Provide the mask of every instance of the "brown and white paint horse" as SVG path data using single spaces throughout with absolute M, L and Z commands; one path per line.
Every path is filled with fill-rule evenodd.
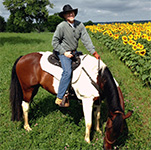
M 113 144 L 119 135 L 123 128 L 123 123 L 125 119 L 131 116 L 132 112 L 128 112 L 125 116 L 124 109 L 124 101 L 122 93 L 119 86 L 113 77 L 107 66 L 100 60 L 101 63 L 99 73 L 97 69 L 98 60 L 88 54 L 81 62 L 81 67 L 79 76 L 75 83 L 72 83 L 72 86 L 75 92 L 77 97 L 82 101 L 85 120 L 86 131 L 85 134 L 85 141 L 90 143 L 90 132 L 92 124 L 92 116 L 93 104 L 96 108 L 95 115 L 96 124 L 95 127 L 96 131 L 101 132 L 99 126 L 100 112 L 100 102 L 98 102 L 99 105 L 95 105 L 99 100 L 98 97 L 105 97 L 107 101 L 108 107 L 108 112 L 109 116 L 107 122 L 105 135 L 104 140 L 104 149 L 111 149 Z M 24 120 L 24 128 L 28 131 L 32 130 L 31 129 L 28 122 L 28 118 L 29 104 L 34 97 L 37 93 L 40 86 L 45 89 L 49 92 L 55 95 L 57 94 L 58 84 L 59 86 L 59 81 L 52 75 L 43 70 L 42 69 L 40 63 L 41 58 L 43 55 L 43 53 L 37 53 L 31 53 L 24 56 L 18 58 L 14 64 L 12 69 L 12 73 L 10 89 L 10 99 L 12 110 L 12 120 L 15 121 L 15 120 L 19 121 L 23 114 Z M 89 78 L 82 68 L 83 67 L 91 77 L 97 84 L 101 92 L 101 96 L 98 91 L 92 84 Z

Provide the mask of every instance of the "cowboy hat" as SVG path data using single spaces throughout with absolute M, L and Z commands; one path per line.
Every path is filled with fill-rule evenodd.
M 63 7 L 63 11 L 60 12 L 59 15 L 61 18 L 64 18 L 63 14 L 67 13 L 68 12 L 74 11 L 75 15 L 76 16 L 78 12 L 78 9 L 74 9 L 68 4 Z

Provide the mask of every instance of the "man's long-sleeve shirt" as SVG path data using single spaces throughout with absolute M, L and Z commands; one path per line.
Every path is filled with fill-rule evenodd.
M 55 32 L 53 36 L 52 43 L 52 45 L 55 51 L 60 52 L 58 53 L 63 54 L 67 51 L 72 51 L 77 49 L 78 47 L 78 42 L 80 38 L 82 42 L 88 51 L 92 54 L 95 52 L 95 47 L 94 47 L 85 27 L 82 23 L 76 20 L 74 22 L 74 26 L 73 26 L 66 21 L 61 22 L 57 27 Z

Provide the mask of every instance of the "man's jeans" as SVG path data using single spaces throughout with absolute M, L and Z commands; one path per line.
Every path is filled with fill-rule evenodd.
M 58 55 L 58 56 L 60 59 L 63 70 L 62 76 L 60 82 L 59 86 L 58 91 L 57 97 L 61 99 L 62 99 L 65 94 L 67 89 L 68 89 L 69 84 L 71 80 L 72 69 L 71 65 L 72 63 L 72 59 L 69 58 L 64 55 Z

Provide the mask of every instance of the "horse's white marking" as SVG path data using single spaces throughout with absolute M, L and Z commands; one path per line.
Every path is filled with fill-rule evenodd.
M 53 86 L 56 94 L 57 93 L 58 93 L 59 82 L 61 82 L 59 80 L 54 77 L 53 80 Z
M 76 83 L 77 84 L 72 84 L 73 87 L 78 98 L 80 99 L 89 98 L 93 99 L 95 97 L 99 96 L 99 94 L 95 87 L 91 84 L 91 82 L 89 78 L 85 73 L 83 70 L 79 79 Z
M 22 106 L 24 118 L 24 129 L 28 131 L 32 130 L 29 125 L 28 122 L 28 117 L 29 103 L 28 102 L 22 101 Z
M 118 88 L 119 86 L 119 85 L 115 78 L 114 79 L 115 83 Z
M 23 112 L 28 112 L 29 108 L 29 103 L 28 103 L 24 101 L 22 101 L 22 104 Z
M 43 70 L 49 73 L 54 76 L 58 79 L 60 79 L 61 78 L 62 70 L 61 68 L 50 63 L 49 64 L 48 57 L 53 53 L 48 51 L 46 52 L 38 52 L 43 55 L 42 56 L 40 60 L 40 64 L 42 69 Z
M 90 98 L 83 98 L 82 100 L 83 108 L 85 119 L 85 123 L 88 124 L 88 123 L 91 124 L 92 122 L 92 112 L 93 104 L 93 100 Z
M 92 115 L 93 101 L 91 98 L 86 98 L 82 99 L 83 106 L 83 110 L 85 119 L 85 124 L 86 128 L 85 135 L 85 141 L 89 143 L 90 143 L 90 132 L 92 124 Z

